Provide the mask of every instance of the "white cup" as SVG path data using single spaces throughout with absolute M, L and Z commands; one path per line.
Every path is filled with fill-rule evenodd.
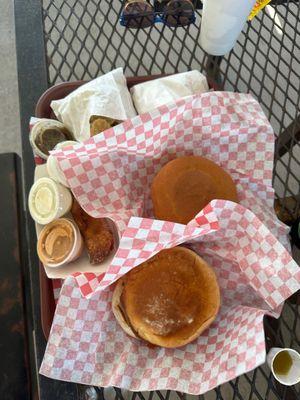
M 296 384 L 300 382 L 300 354 L 296 350 L 289 348 L 279 348 L 275 347 L 271 348 L 267 356 L 267 363 L 269 366 L 275 379 L 282 384 L 287 386 L 291 386 Z M 292 360 L 292 364 L 289 370 L 286 374 L 280 374 L 275 370 L 274 366 L 274 362 L 277 356 L 283 352 L 287 352 Z
M 232 49 L 252 9 L 256 2 L 256 0 L 203 0 L 203 6 L 201 26 L 200 37 L 200 46 L 209 54 L 218 56 L 223 55 Z
M 43 264 L 49 267 L 55 268 L 69 263 L 79 258 L 83 250 L 84 246 L 83 240 L 79 229 L 75 222 L 69 219 L 65 218 L 60 218 L 60 219 L 53 221 L 49 224 L 45 226 L 40 233 L 37 246 L 37 250 L 39 257 Z M 71 249 L 67 256 L 61 261 L 57 263 L 47 261 L 47 258 L 43 256 L 43 252 L 39 249 L 41 249 L 42 242 L 46 237 L 50 227 L 54 227 L 55 225 L 61 223 L 68 224 L 71 228 L 73 232 L 74 236 L 74 241 Z
M 57 160 L 54 156 L 50 154 L 47 160 L 47 171 L 51 179 L 67 187 L 68 187 L 68 185 L 63 173 L 60 168 Z M 54 150 L 63 149 L 61 148 L 78 144 L 78 142 L 74 141 L 65 141 L 60 143 L 59 143 L 55 146 Z
M 70 133 L 62 123 L 56 120 L 48 119 L 43 118 L 36 122 L 32 128 L 29 138 L 30 142 L 35 154 L 42 158 L 42 159 L 47 160 L 49 156 L 48 154 L 43 153 L 43 151 L 37 146 L 36 141 L 41 132 L 45 129 L 56 129 L 61 130 L 66 138 L 66 139 L 70 138 L 71 139 L 72 137 Z
M 51 179 L 44 176 L 36 181 L 31 188 L 28 200 L 29 210 L 32 217 L 38 224 L 44 225 L 49 223 L 56 219 L 61 217 L 70 211 L 73 202 L 71 192 L 67 188 L 60 184 L 55 182 Z

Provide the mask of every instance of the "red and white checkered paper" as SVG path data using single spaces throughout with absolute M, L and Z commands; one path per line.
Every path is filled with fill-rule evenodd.
M 267 313 L 277 316 L 285 299 L 300 288 L 300 271 L 286 249 L 288 244 L 286 227 L 277 220 L 273 208 L 273 192 L 271 185 L 274 138 L 272 130 L 257 102 L 248 95 L 214 92 L 188 98 L 128 121 L 95 137 L 73 149 L 56 152 L 61 167 L 78 201 L 93 217 L 108 216 L 115 220 L 122 234 L 119 248 L 107 272 L 99 278 L 93 274 L 79 274 L 66 280 L 60 295 L 48 344 L 40 372 L 52 378 L 99 386 L 117 386 L 133 390 L 171 389 L 194 394 L 202 393 L 263 363 L 265 359 L 263 315 Z M 196 251 L 215 268 L 222 294 L 222 306 L 215 322 L 193 343 L 178 349 L 151 348 L 145 343 L 127 336 L 116 322 L 111 309 L 113 283 L 121 276 L 162 249 L 172 247 L 183 242 Z M 149 189 L 154 175 L 168 160 L 184 154 L 198 154 L 210 158 L 229 171 L 237 186 L 240 204 L 215 199 L 187 225 L 150 219 L 152 212 L 149 197 Z

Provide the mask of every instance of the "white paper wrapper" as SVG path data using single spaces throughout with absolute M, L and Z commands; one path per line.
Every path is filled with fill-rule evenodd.
M 81 86 L 63 99 L 59 100 L 55 100 L 51 102 L 51 106 L 57 118 L 73 133 L 74 137 L 77 141 L 84 141 L 90 137 L 90 117 L 93 115 L 103 116 L 122 121 L 136 116 L 136 114 L 126 82 L 122 68 L 118 68 Z
M 136 85 L 131 89 L 131 93 L 134 104 L 139 115 L 150 111 L 160 106 L 190 95 L 199 94 L 209 91 L 208 83 L 205 76 L 196 70 L 181 73 L 153 80 Z

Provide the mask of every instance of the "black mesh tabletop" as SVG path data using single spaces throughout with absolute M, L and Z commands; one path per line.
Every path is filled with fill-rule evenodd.
M 124 2 L 117 0 L 31 0 L 25 2 L 15 0 L 17 50 L 18 54 L 21 119 L 25 130 L 26 119 L 39 95 L 47 87 L 63 81 L 89 80 L 120 66 L 124 68 L 125 76 L 137 76 L 174 73 L 195 69 L 202 71 L 216 82 L 222 90 L 249 92 L 259 101 L 275 132 L 276 142 L 274 165 L 274 186 L 280 215 L 286 215 L 290 222 L 299 217 L 300 190 L 299 186 L 300 168 L 300 6 L 298 1 L 274 0 L 250 22 L 246 24 L 233 50 L 223 57 L 211 57 L 202 50 L 199 43 L 201 20 L 201 1 L 196 1 L 196 23 L 188 27 L 170 28 L 162 24 L 156 24 L 144 30 L 131 30 L 120 26 L 119 19 Z M 300 399 L 300 385 L 288 388 L 277 384 L 265 365 L 202 396 L 198 399 L 251 400 Z M 300 351 L 300 294 L 286 301 L 280 320 L 265 318 L 266 346 L 291 347 Z M 77 386 L 76 392 L 79 398 L 101 399 L 105 398 L 154 400 L 193 397 L 174 392 L 162 391 L 143 393 L 131 393 L 117 389 L 88 388 Z M 31 159 L 25 159 L 25 173 L 30 167 Z M 30 153 L 25 139 L 23 145 L 25 155 Z M 27 190 L 32 176 L 31 171 L 27 176 Z M 31 82 L 25 80 L 26 73 L 32 76 Z

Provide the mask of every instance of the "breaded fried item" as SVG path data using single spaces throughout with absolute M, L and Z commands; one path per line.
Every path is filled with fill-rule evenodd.
M 100 264 L 111 252 L 114 246 L 114 237 L 107 218 L 94 218 L 88 215 L 80 206 L 76 200 L 74 200 L 71 212 L 75 221 L 78 226 L 81 233 L 83 237 L 85 245 L 87 249 L 91 265 Z
M 110 128 L 111 126 L 107 121 L 101 118 L 99 118 L 95 120 L 90 124 L 90 132 L 91 136 L 95 136 L 95 135 L 104 131 Z
M 107 117 L 103 117 L 94 115 L 90 117 L 90 135 L 93 136 L 119 124 L 120 122 L 114 119 Z

